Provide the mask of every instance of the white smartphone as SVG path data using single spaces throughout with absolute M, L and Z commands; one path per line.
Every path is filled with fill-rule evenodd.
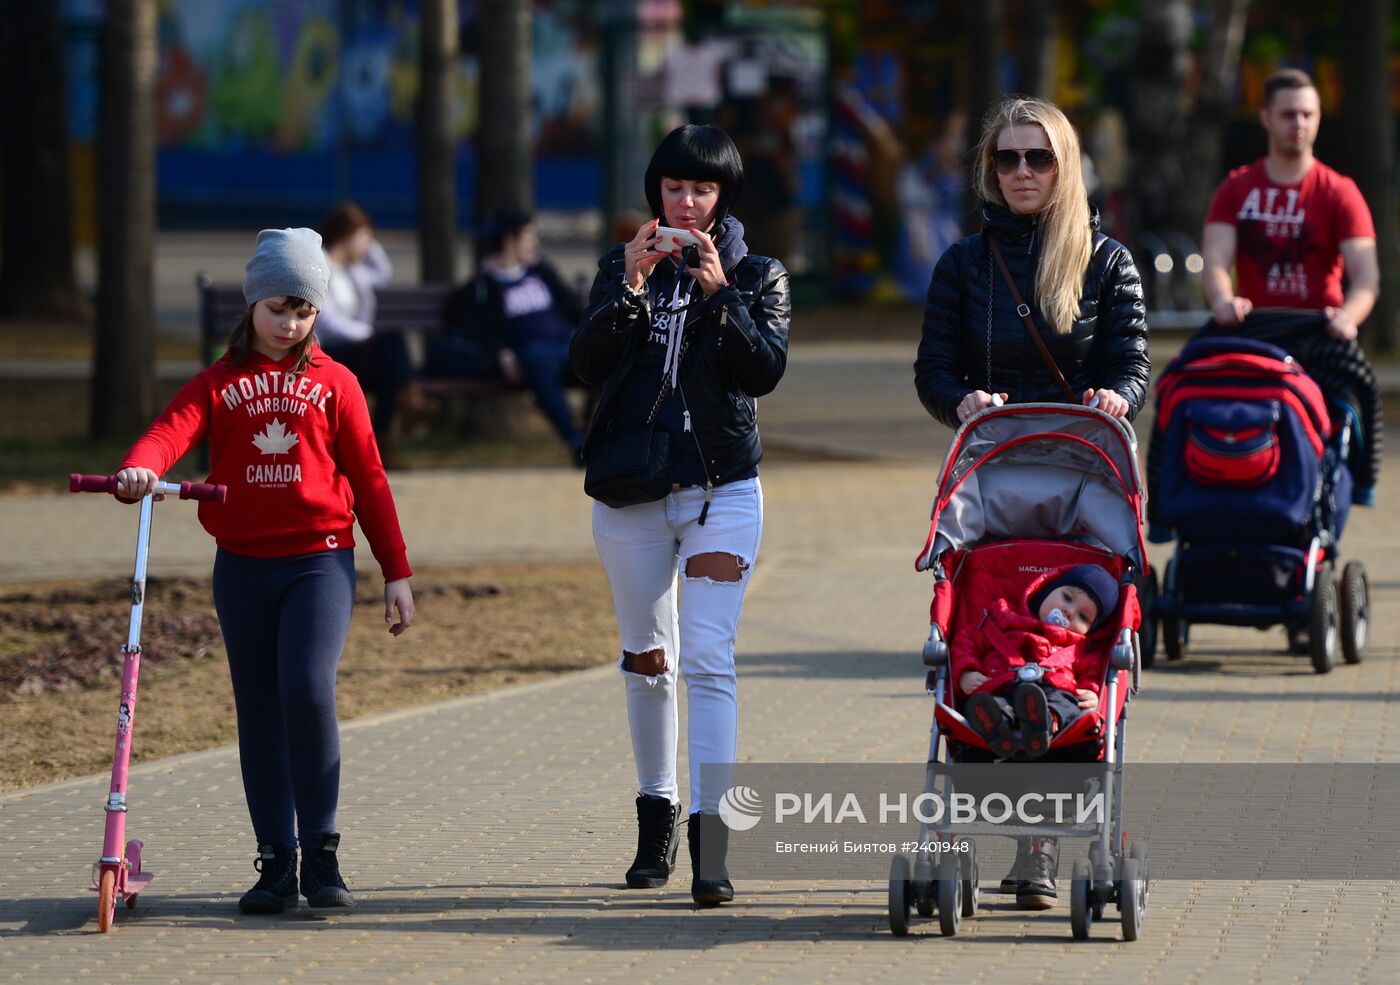
M 698 248 L 699 240 L 691 230 L 674 227 L 658 226 L 656 231 L 659 241 L 655 249 L 659 252 L 669 253 L 675 250 L 682 250 L 687 246 L 693 245 Z

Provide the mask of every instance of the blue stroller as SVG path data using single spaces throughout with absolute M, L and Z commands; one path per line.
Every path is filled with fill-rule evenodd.
M 1357 411 L 1343 398 L 1327 403 L 1319 387 L 1284 349 L 1255 339 L 1221 336 L 1195 339 L 1170 363 L 1157 384 L 1155 439 L 1163 444 L 1156 508 L 1160 519 L 1175 530 L 1176 547 L 1159 587 L 1147 582 L 1143 607 L 1161 636 L 1167 659 L 1180 660 L 1187 655 L 1191 625 L 1204 623 L 1263 628 L 1281 624 L 1288 630 L 1291 650 L 1309 655 L 1316 673 L 1329 673 L 1340 654 L 1348 664 L 1361 661 L 1367 634 L 1369 591 L 1365 568 L 1358 560 L 1346 564 L 1338 580 L 1339 544 L 1352 501 L 1352 476 L 1345 462 L 1359 432 Z M 1144 664 L 1150 666 L 1154 632 L 1143 641 Z

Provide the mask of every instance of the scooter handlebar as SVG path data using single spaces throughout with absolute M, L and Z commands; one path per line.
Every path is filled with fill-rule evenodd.
M 70 492 L 106 492 L 115 493 L 117 489 L 117 480 L 115 476 L 74 474 L 70 474 L 69 485 Z
M 226 499 L 228 486 L 220 484 L 181 482 L 179 486 L 179 495 L 181 499 L 190 499 L 223 503 Z
M 180 499 L 191 499 L 221 503 L 226 500 L 227 486 L 219 484 L 182 482 L 178 483 L 158 482 L 156 486 L 156 492 L 178 494 Z M 70 474 L 69 485 L 70 492 L 94 492 L 114 494 L 118 492 L 118 479 L 114 476 L 74 474 Z

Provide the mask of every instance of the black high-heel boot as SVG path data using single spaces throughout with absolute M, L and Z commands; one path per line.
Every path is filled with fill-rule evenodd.
M 726 862 L 729 829 L 718 814 L 694 813 L 689 815 L 688 844 L 692 867 L 692 895 L 695 902 L 703 906 L 712 906 L 731 901 L 734 897 L 734 890 L 727 873 Z
M 638 839 L 636 857 L 625 875 L 628 888 L 659 888 L 666 885 L 675 867 L 678 844 L 678 828 L 681 809 L 679 804 L 672 804 L 668 798 L 644 795 L 637 797 Z

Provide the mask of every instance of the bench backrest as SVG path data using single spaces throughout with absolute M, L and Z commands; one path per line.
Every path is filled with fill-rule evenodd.
M 437 332 L 443 328 L 447 296 L 453 288 L 440 284 L 390 285 L 376 290 L 376 328 Z M 202 277 L 198 283 L 200 294 L 201 351 L 206 364 L 212 362 L 217 351 L 221 350 L 234 326 L 247 309 L 241 284 L 221 284 Z

